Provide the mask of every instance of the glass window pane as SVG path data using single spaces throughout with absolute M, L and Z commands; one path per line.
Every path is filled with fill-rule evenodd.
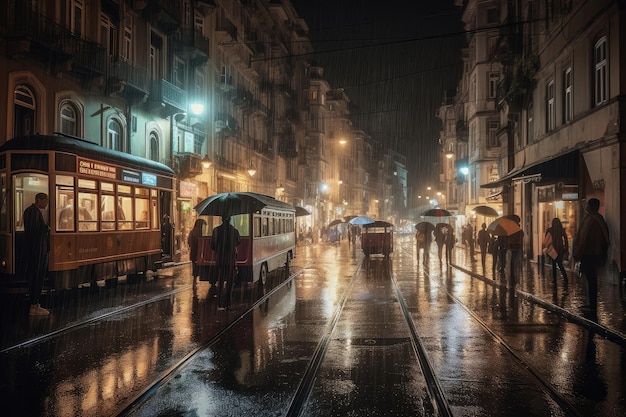
M 100 207 L 101 211 L 101 226 L 102 230 L 115 230 L 115 201 L 113 195 L 101 195 L 101 203 Z
M 149 215 L 149 200 L 147 199 L 137 198 L 135 201 L 135 208 L 136 228 L 140 229 L 144 229 L 148 228 L 150 224 L 149 221 L 150 216 Z
M 59 231 L 74 231 L 74 189 L 69 187 L 61 186 L 57 186 L 56 191 L 56 196 L 57 218 L 56 229 Z
M 97 185 L 96 181 L 83 179 L 79 179 L 78 182 L 78 187 L 81 188 L 89 189 L 93 190 L 97 189 Z
M 133 224 L 132 197 L 118 196 L 117 211 L 116 213 L 118 222 L 118 229 L 123 230 L 127 230 L 132 229 Z
M 98 220 L 96 208 L 97 206 L 97 194 L 80 192 L 78 194 L 79 206 L 78 213 L 79 227 L 79 231 L 98 231 Z
M 23 222 L 23 213 L 26 208 L 35 202 L 35 198 L 36 194 L 42 192 L 48 194 L 48 176 L 39 174 L 30 174 L 21 174 L 13 176 L 14 198 L 14 205 L 15 231 L 24 231 Z M 43 213 L 45 221 L 49 224 L 48 217 L 49 208 Z

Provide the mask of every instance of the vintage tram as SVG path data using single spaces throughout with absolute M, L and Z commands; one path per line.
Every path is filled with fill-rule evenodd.
M 50 249 L 47 279 L 49 286 L 59 289 L 75 287 L 81 284 L 144 273 L 148 270 L 155 270 L 161 260 L 161 218 L 168 213 L 171 206 L 174 171 L 165 165 L 146 159 L 102 147 L 82 139 L 55 134 L 51 135 L 33 135 L 11 139 L 0 147 L 0 180 L 1 184 L 0 213 L 0 277 L 2 288 L 7 290 L 23 288 L 25 283 L 19 273 L 21 263 L 29 261 L 29 255 L 23 251 L 24 239 L 22 216 L 25 209 L 34 202 L 36 193 L 44 192 L 49 195 L 49 206 L 44 216 L 50 227 Z
M 237 279 L 242 282 L 256 282 L 261 286 L 265 285 L 268 273 L 282 267 L 288 268 L 291 261 L 296 256 L 295 209 L 291 204 L 276 199 L 270 196 L 249 192 L 234 192 L 209 197 L 207 201 L 214 197 L 224 197 L 242 201 L 241 210 L 231 215 L 230 222 L 238 231 L 240 235 L 240 243 L 237 249 Z M 197 263 L 199 267 L 200 280 L 215 282 L 217 278 L 215 253 L 210 247 L 212 230 L 222 222 L 220 214 L 222 208 L 218 205 L 215 211 L 207 210 L 198 212 L 201 218 L 205 219 L 206 225 L 203 230 L 203 235 L 198 242 L 198 256 Z M 229 201 L 225 200 L 225 207 L 229 207 Z M 206 211 L 211 211 L 213 215 L 205 215 Z M 195 208 L 204 207 L 203 202 Z M 227 209 L 223 214 L 229 214 Z

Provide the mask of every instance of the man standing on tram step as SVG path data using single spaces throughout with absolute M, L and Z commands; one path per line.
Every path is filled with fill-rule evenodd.
M 610 244 L 608 226 L 603 217 L 598 212 L 600 205 L 600 201 L 596 198 L 590 198 L 587 204 L 587 213 L 583 219 L 576 237 L 573 253 L 573 257 L 575 261 L 580 261 L 580 271 L 586 277 L 588 284 L 588 290 L 589 304 L 582 308 L 597 310 L 597 292 L 598 268 L 602 267 L 606 262 L 608 248 Z
M 222 215 L 222 224 L 213 229 L 211 241 L 211 248 L 216 254 L 216 264 L 218 272 L 218 285 L 217 289 L 218 305 L 218 309 L 222 310 L 230 308 L 232 288 L 234 283 L 235 268 L 237 253 L 237 247 L 240 242 L 240 235 L 238 231 L 234 226 L 230 224 L 230 215 Z
M 29 286 L 30 307 L 29 314 L 35 316 L 47 316 L 50 314 L 49 310 L 42 308 L 39 303 L 39 299 L 43 288 L 43 284 L 48 265 L 48 258 L 50 247 L 50 229 L 44 219 L 43 212 L 48 206 L 48 195 L 44 193 L 38 193 L 35 197 L 35 202 L 25 210 L 23 214 L 24 232 L 24 241 L 22 261 L 23 265 L 21 266 L 24 276 L 28 280 Z

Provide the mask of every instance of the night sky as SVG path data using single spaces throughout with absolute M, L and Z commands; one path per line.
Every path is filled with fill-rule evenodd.
M 436 184 L 438 177 L 432 164 L 437 161 L 440 149 L 437 142 L 441 123 L 435 116 L 446 91 L 453 95 L 462 72 L 460 49 L 464 46 L 463 26 L 460 20 L 460 9 L 454 6 L 452 0 L 419 0 L 410 2 L 395 0 L 373 2 L 352 0 L 291 0 L 297 12 L 307 23 L 316 53 L 309 60 L 325 69 L 325 76 L 332 88 L 343 88 L 354 106 L 353 117 L 354 126 L 366 132 L 389 147 L 407 156 L 410 186 L 418 188 Z

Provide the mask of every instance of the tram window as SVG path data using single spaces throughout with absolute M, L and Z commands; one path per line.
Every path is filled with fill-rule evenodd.
M 13 175 L 14 201 L 14 216 L 15 222 L 14 226 L 16 231 L 23 231 L 23 212 L 28 206 L 34 203 L 36 194 L 41 192 L 48 193 L 48 176 L 39 174 L 26 174 Z M 46 223 L 48 223 L 48 209 L 43 212 Z
M 253 226 L 254 237 L 257 238 L 261 236 L 261 218 L 256 216 L 254 218 L 254 228 Z
M 115 197 L 112 195 L 101 195 L 101 203 L 100 207 L 101 211 L 101 226 L 102 230 L 115 230 Z
M 101 182 L 101 190 L 104 191 L 109 192 L 113 192 L 114 190 L 114 184 L 111 183 Z
M 78 196 L 79 202 L 78 216 L 79 224 L 79 231 L 97 231 L 97 214 L 95 210 L 97 206 L 97 195 L 93 193 L 79 192 Z
M 117 212 L 116 212 L 118 223 L 118 229 L 123 230 L 127 230 L 132 229 L 133 222 L 132 213 L 133 215 L 132 206 L 132 197 L 120 196 L 117 203 Z
M 57 218 L 56 229 L 59 231 L 74 231 L 74 215 L 75 211 L 74 200 L 74 189 L 66 186 L 56 186 L 56 196 Z
M 84 189 L 96 190 L 97 189 L 97 185 L 96 181 L 83 179 L 78 179 L 78 187 Z
M 241 237 L 246 237 L 250 236 L 249 227 L 249 214 L 243 214 L 232 216 L 231 222 L 238 231 Z
M 121 185 L 118 185 L 118 192 L 121 194 L 126 194 L 130 195 L 131 193 L 131 186 L 123 185 L 119 184 Z
M 267 217 L 263 217 L 262 220 L 261 236 L 268 236 L 269 232 L 269 226 L 268 228 L 269 218 Z
M 135 198 L 135 213 L 136 223 L 135 227 L 139 229 L 144 229 L 148 228 L 150 224 L 149 221 L 149 200 L 142 198 Z

